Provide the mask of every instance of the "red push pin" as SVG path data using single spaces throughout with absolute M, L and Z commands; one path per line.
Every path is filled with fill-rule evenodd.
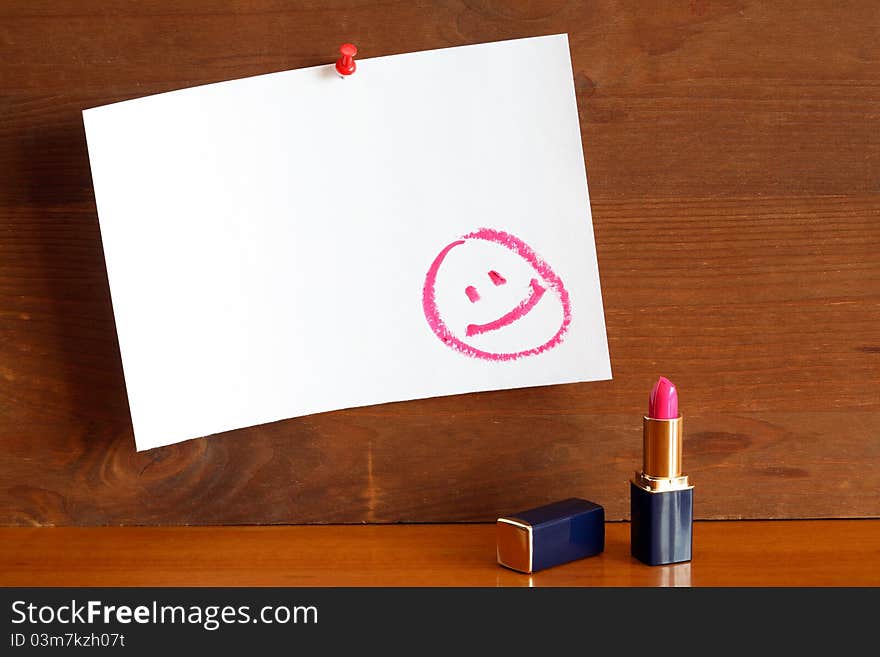
M 347 43 L 340 47 L 341 56 L 336 62 L 335 66 L 338 73 L 342 76 L 348 76 L 354 73 L 356 69 L 356 62 L 354 61 L 354 57 L 357 53 L 357 49 L 353 44 Z

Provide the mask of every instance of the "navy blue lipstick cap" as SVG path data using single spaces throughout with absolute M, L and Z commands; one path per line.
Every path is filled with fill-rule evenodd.
M 604 507 L 592 502 L 578 498 L 571 498 L 501 518 L 496 523 L 497 555 L 498 563 L 513 570 L 530 573 L 575 560 L 596 555 L 604 551 L 605 523 Z

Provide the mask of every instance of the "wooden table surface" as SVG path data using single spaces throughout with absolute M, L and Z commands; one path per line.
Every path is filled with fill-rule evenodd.
M 610 520 L 628 517 L 628 479 L 640 461 L 640 421 L 650 386 L 660 373 L 679 383 L 686 418 L 685 469 L 697 486 L 697 515 L 704 518 L 880 517 L 880 330 L 880 38 L 877 3 L 810 0 L 803 2 L 605 2 L 460 0 L 308 3 L 146 0 L 4 0 L 0 13 L 0 525 L 257 524 L 484 520 L 574 495 L 603 503 Z M 81 120 L 81 109 L 183 87 L 334 61 L 340 43 L 352 40 L 364 57 L 562 32 L 569 33 L 614 380 L 425 400 L 329 413 L 260 426 L 143 453 L 135 453 Z M 475 546 L 464 570 L 492 582 L 521 582 L 517 576 L 480 565 L 486 536 L 478 529 L 439 529 Z M 369 529 L 271 530 L 265 536 L 371 536 Z M 195 541 L 216 534 L 131 531 L 147 540 Z M 694 581 L 750 577 L 744 567 L 705 576 L 700 560 L 693 569 Z M 661 576 L 629 565 L 615 575 L 623 582 Z M 587 581 L 607 560 L 570 568 Z M 246 546 L 259 530 L 233 530 L 234 545 Z M 429 529 L 375 530 L 415 540 Z
M 647 567 L 629 556 L 629 523 L 607 523 L 605 553 L 528 576 L 505 569 L 495 563 L 495 529 L 493 524 L 157 528 L 153 527 L 98 528 L 0 528 L 0 586 L 590 586 L 830 586 L 880 586 L 880 520 L 807 521 L 705 521 L 696 523 L 693 562 L 659 567 Z

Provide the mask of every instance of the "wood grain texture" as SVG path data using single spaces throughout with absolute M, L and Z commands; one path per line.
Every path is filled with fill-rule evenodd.
M 694 561 L 662 567 L 648 567 L 629 556 L 629 523 L 607 523 L 605 553 L 527 576 L 496 565 L 494 525 L 301 526 L 273 527 L 6 528 L 0 529 L 0 584 L 7 586 L 880 586 L 880 569 L 873 566 L 880 554 L 880 520 L 822 520 L 814 521 L 735 521 L 695 523 Z
M 880 516 L 880 328 L 880 6 L 873 3 L 692 2 L 670 3 L 469 0 L 444 2 L 99 2 L 12 0 L 0 5 L 0 516 L 6 525 L 227 524 L 486 520 L 559 498 L 580 495 L 604 504 L 611 520 L 628 516 L 627 479 L 639 462 L 640 418 L 652 379 L 662 373 L 680 384 L 686 418 L 685 468 L 696 484 L 696 513 L 704 519 Z M 363 57 L 558 32 L 569 32 L 588 173 L 614 381 L 488 393 L 385 405 L 289 420 L 135 454 L 97 221 L 80 109 L 202 83 L 331 62 L 341 41 L 355 41 Z

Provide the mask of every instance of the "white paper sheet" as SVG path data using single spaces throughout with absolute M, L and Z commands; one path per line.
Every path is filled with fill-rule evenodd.
M 342 80 L 332 64 L 187 89 L 86 110 L 84 117 L 103 243 L 137 448 L 141 450 L 242 427 L 339 408 L 475 391 L 605 379 L 611 376 L 581 141 L 567 37 L 559 35 L 359 60 L 356 74 Z

